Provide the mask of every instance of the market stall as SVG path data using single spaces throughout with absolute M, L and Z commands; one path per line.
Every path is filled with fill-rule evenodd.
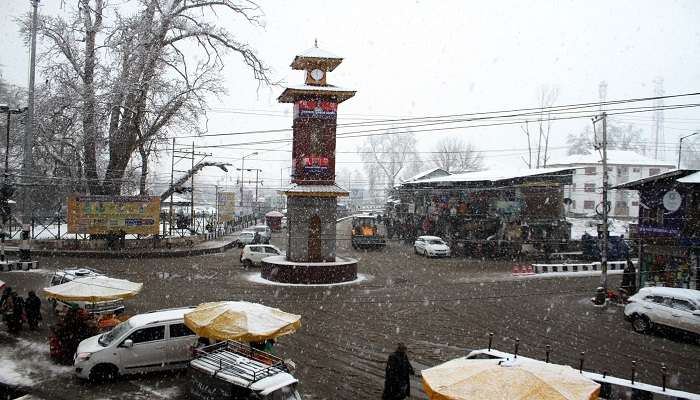
M 276 211 L 271 211 L 265 214 L 266 225 L 267 223 L 271 230 L 276 231 L 280 231 L 282 228 L 282 219 L 285 215 L 280 212 Z

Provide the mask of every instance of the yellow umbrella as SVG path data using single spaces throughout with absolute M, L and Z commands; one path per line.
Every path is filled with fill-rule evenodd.
M 111 278 L 104 276 L 94 276 L 90 277 L 83 277 L 58 285 L 44 288 L 47 297 L 69 302 L 74 301 L 98 302 L 122 299 L 126 299 L 134 296 L 142 290 L 143 285 L 126 280 Z
M 597 400 L 600 388 L 599 384 L 585 377 L 571 367 L 531 360 L 504 361 L 500 360 L 475 360 L 459 358 L 422 371 L 423 387 L 431 400 L 460 400 L 464 399 L 497 400 Z
M 184 324 L 200 336 L 218 340 L 238 340 L 248 342 L 262 341 L 293 333 L 301 326 L 301 316 L 287 313 L 280 310 L 259 304 L 241 301 L 240 302 L 228 301 L 222 302 L 204 303 L 184 315 Z

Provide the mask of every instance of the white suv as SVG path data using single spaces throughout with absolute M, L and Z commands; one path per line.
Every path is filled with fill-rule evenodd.
M 263 244 L 259 245 L 246 245 L 242 251 L 241 250 L 240 261 L 244 266 L 249 267 L 253 265 L 261 265 L 262 259 L 267 257 L 281 255 L 286 255 L 280 249 L 273 245 L 268 245 Z
M 74 358 L 74 374 L 80 378 L 98 381 L 111 380 L 120 375 L 181 368 L 186 368 L 192 357 L 192 349 L 196 342 L 196 335 L 184 325 L 184 314 L 192 310 L 191 307 L 162 310 L 136 315 L 118 325 L 109 332 L 83 340 L 79 345 Z
M 414 252 L 417 254 L 421 254 L 427 257 L 450 257 L 450 248 L 440 237 L 432 236 L 419 236 L 414 243 Z
M 625 317 L 632 322 L 633 329 L 641 333 L 649 331 L 656 324 L 694 333 L 700 335 L 700 290 L 659 287 L 644 287 L 636 294 L 630 297 L 624 311 Z
M 266 225 L 257 225 L 247 229 L 252 230 L 254 230 L 252 231 L 259 233 L 261 237 L 261 241 L 264 243 L 269 244 L 270 241 L 272 236 L 272 232 L 270 227 Z

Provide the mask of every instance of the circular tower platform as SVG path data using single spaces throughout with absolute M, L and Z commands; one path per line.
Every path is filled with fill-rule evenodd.
M 327 284 L 347 282 L 357 279 L 357 260 L 345 257 L 336 257 L 335 262 L 298 262 L 288 261 L 285 256 L 273 256 L 262 259 L 261 274 L 262 278 L 275 282 L 297 284 Z

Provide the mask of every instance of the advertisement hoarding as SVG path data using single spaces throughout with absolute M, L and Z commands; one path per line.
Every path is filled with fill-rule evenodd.
M 68 199 L 68 233 L 83 234 L 131 234 L 152 235 L 159 234 L 160 212 L 160 198 L 156 196 L 117 196 L 95 195 L 70 195 Z
M 337 115 L 337 103 L 329 101 L 319 100 L 298 100 L 294 105 L 294 119 L 301 118 L 335 119 Z
M 236 215 L 236 192 L 219 192 L 217 202 L 218 205 L 219 219 L 220 222 L 225 222 L 232 221 Z

